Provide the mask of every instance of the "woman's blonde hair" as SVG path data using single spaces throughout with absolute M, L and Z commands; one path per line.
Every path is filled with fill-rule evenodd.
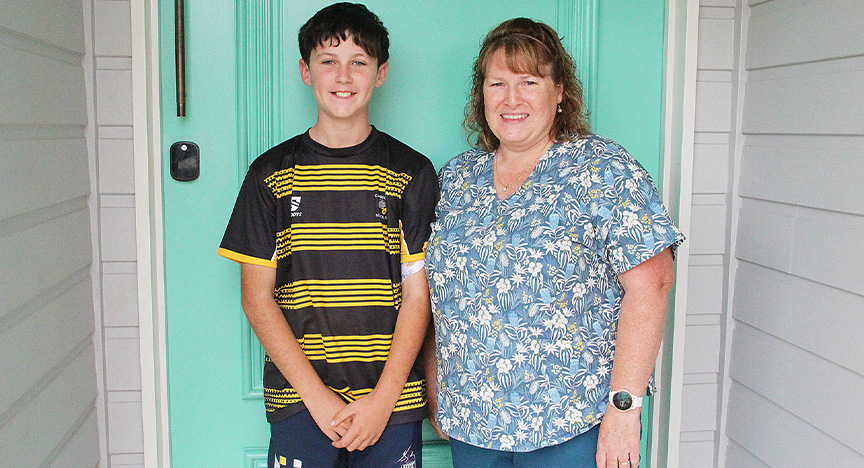
M 515 18 L 504 22 L 488 33 L 484 40 L 479 54 L 473 65 L 471 95 L 465 110 L 464 126 L 469 135 L 469 143 L 472 136 L 477 133 L 476 145 L 487 151 L 495 151 L 501 142 L 492 132 L 485 117 L 485 105 L 483 88 L 489 63 L 498 50 L 504 50 L 505 65 L 512 71 L 544 77 L 551 76 L 552 80 L 563 88 L 563 98 L 560 104 L 561 112 L 556 113 L 549 136 L 558 143 L 576 136 L 583 136 L 591 133 L 582 93 L 582 85 L 577 77 L 573 60 L 564 48 L 557 33 L 548 25 L 525 18 Z

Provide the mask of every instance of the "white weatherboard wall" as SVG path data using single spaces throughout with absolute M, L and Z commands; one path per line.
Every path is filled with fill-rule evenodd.
M 99 215 L 100 219 L 101 312 L 104 324 L 104 360 L 99 363 L 104 369 L 108 460 L 104 465 L 110 468 L 143 468 L 144 462 L 138 308 L 133 146 L 132 105 L 132 55 L 129 0 L 94 0 L 92 12 L 95 77 Z
M 716 466 L 719 428 L 720 389 L 722 381 L 723 325 L 726 321 L 725 299 L 727 291 L 724 279 L 727 275 L 729 263 L 728 251 L 730 198 L 729 193 L 733 140 L 733 91 L 735 61 L 736 0 L 700 0 L 699 19 L 692 211 L 691 232 L 687 234 L 690 247 L 684 366 L 684 380 L 681 427 L 680 466 L 690 468 L 712 468 Z
M 95 365 L 94 326 L 93 284 L 91 277 L 93 245 L 91 223 L 91 172 L 88 127 L 90 77 L 85 66 L 89 61 L 84 12 L 81 0 L 0 0 L 0 195 L 0 404 L 0 467 L 97 467 L 100 460 L 97 370 Z
M 752 1 L 743 10 L 744 74 L 738 173 L 739 214 L 735 254 L 734 292 L 728 398 L 726 467 L 785 467 L 864 466 L 864 401 L 859 396 L 864 388 L 864 192 L 864 58 L 864 2 L 853 0 L 809 1 L 790 0 Z

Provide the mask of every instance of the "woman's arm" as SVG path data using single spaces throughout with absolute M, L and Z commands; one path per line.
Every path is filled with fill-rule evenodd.
M 611 378 L 611 391 L 627 390 L 637 396 L 642 397 L 654 368 L 664 331 L 668 293 L 673 283 L 672 249 L 668 248 L 618 276 L 625 293 L 621 303 L 613 368 Z M 601 423 L 597 452 L 597 468 L 625 468 L 618 463 L 630 460 L 633 468 L 639 465 L 640 424 L 641 408 L 623 412 L 609 404 Z

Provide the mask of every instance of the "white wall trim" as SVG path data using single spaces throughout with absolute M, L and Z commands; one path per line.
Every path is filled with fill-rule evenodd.
M 663 173 L 662 188 L 664 201 L 685 235 L 690 232 L 691 218 L 694 142 L 699 0 L 667 0 L 666 14 L 665 59 L 663 110 Z M 651 459 L 651 467 L 675 467 L 679 465 L 683 385 L 687 295 L 689 260 L 689 241 L 679 247 L 675 270 L 676 282 L 672 300 L 668 309 L 671 315 L 665 339 L 660 351 L 656 372 L 659 382 L 660 392 L 654 406 Z
M 108 431 L 108 419 L 105 360 L 104 317 L 103 312 L 102 287 L 101 234 L 100 198 L 98 180 L 98 149 L 96 95 L 94 9 L 94 0 L 82 0 L 85 53 L 82 62 L 86 89 L 87 123 L 85 134 L 88 156 L 90 180 L 90 196 L 88 200 L 92 246 L 92 261 L 90 271 L 93 295 L 94 319 L 93 339 L 96 376 L 97 396 L 95 404 L 98 430 L 100 466 L 108 466 L 110 462 Z
M 740 169 L 745 137 L 741 131 L 744 111 L 744 97 L 747 73 L 745 65 L 747 42 L 747 34 L 751 10 L 748 4 L 736 4 L 736 61 L 737 73 L 733 75 L 736 81 L 733 96 L 734 107 L 732 137 L 733 156 L 730 170 L 731 182 L 729 190 L 729 211 L 727 215 L 730 225 L 728 248 L 728 267 L 726 272 L 727 292 L 725 299 L 726 306 L 723 333 L 724 346 L 722 350 L 722 374 L 716 451 L 717 467 L 724 467 L 727 459 L 726 455 L 729 439 L 727 432 L 727 418 L 729 402 L 729 395 L 732 384 L 730 373 L 730 362 L 734 322 L 734 308 L 735 280 L 739 263 L 736 257 L 737 235 L 742 198 L 738 195 L 740 183 Z
M 141 369 L 144 464 L 146 468 L 170 468 L 165 330 L 164 271 L 161 172 L 161 150 L 159 78 L 158 2 L 154 0 L 131 0 L 133 131 L 133 145 L 135 180 L 136 246 Z

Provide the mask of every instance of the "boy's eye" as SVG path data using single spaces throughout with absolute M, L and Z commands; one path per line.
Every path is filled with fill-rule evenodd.
M 357 60 L 359 61 L 354 61 L 354 64 L 359 66 L 363 66 L 367 65 L 367 63 L 363 61 L 361 61 Z
M 527 85 L 534 85 L 539 84 L 535 81 L 531 80 L 526 80 L 525 83 Z
M 320 62 L 323 64 L 334 64 L 335 62 L 335 61 L 331 59 L 327 59 Z

